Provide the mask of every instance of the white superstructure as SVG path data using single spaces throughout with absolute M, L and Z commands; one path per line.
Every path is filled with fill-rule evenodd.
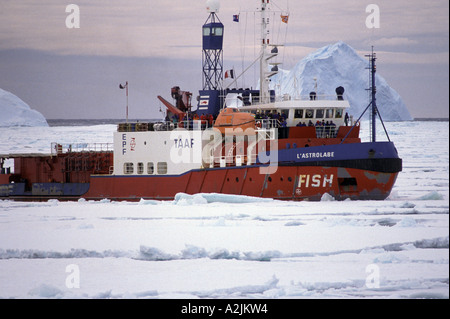
M 202 130 L 192 130 L 176 129 L 169 131 L 120 131 L 114 132 L 114 164 L 113 175 L 178 175 L 193 169 L 197 169 L 201 167 L 202 163 Z

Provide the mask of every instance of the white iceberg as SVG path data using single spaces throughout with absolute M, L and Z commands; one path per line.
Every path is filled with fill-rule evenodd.
M 340 41 L 334 44 L 323 47 L 305 57 L 290 70 L 282 70 L 271 78 L 270 88 L 275 90 L 278 95 L 288 94 L 292 96 L 309 96 L 310 92 L 315 91 L 319 99 L 321 95 L 329 96 L 336 94 L 335 89 L 340 86 L 344 87 L 345 91 L 343 96 L 350 104 L 349 114 L 358 118 L 370 102 L 368 90 L 369 86 L 369 62 L 367 58 L 359 56 L 355 50 L 344 42 Z M 376 72 L 377 106 L 383 120 L 395 121 L 413 120 L 411 116 L 399 94 L 389 86 L 385 79 Z M 315 87 L 317 82 L 317 90 Z
M 18 97 L 10 92 L 0 89 L 0 127 L 19 126 L 49 126 L 44 116 L 39 112 L 30 108 L 31 107 Z

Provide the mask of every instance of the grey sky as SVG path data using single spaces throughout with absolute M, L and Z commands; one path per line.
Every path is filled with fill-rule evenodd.
M 170 87 L 177 85 L 196 94 L 201 85 L 201 27 L 206 20 L 205 0 L 187 0 L 72 1 L 80 7 L 80 29 L 67 29 L 65 23 L 68 14 L 64 11 L 69 2 L 54 0 L 0 0 L 0 87 L 17 95 L 48 118 L 111 118 L 124 117 L 124 93 L 117 88 L 120 82 L 130 81 L 130 116 L 150 118 L 160 115 L 157 94 L 170 98 Z M 273 0 L 283 9 L 288 8 L 290 16 L 288 25 L 279 25 L 272 21 L 275 29 L 288 27 L 280 33 L 283 39 L 286 33 L 286 45 L 283 50 L 283 68 L 289 69 L 304 56 L 322 46 L 342 40 L 364 55 L 374 44 L 378 57 L 378 71 L 402 97 L 413 117 L 448 117 L 449 57 L 449 0 L 381 0 L 377 1 L 345 0 L 318 1 L 314 0 Z M 261 1 L 222 0 L 218 15 L 225 26 L 224 67 L 241 69 L 243 58 L 247 64 L 253 60 L 253 28 L 256 22 L 251 12 Z M 368 14 L 365 10 L 369 3 L 376 3 L 380 9 L 380 29 L 368 29 L 365 24 Z M 241 23 L 232 23 L 232 15 L 241 12 Z M 244 33 L 246 46 L 243 51 Z

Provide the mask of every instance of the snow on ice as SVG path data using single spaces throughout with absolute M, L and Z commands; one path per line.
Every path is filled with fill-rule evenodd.
M 24 202 L 0 201 L 0 298 L 9 298 L 299 298 L 449 298 L 449 175 L 448 122 L 389 122 L 385 125 L 403 160 L 403 169 L 389 198 L 384 201 L 337 201 L 325 194 L 321 202 L 295 202 L 217 194 L 178 194 L 174 201 L 141 200 L 137 202 L 91 201 L 62 202 L 55 200 L 44 202 Z M 13 149 L 30 152 L 48 152 L 51 142 L 111 142 L 114 125 L 83 127 L 39 127 L 0 128 L 1 137 L 0 153 L 9 152 Z M 361 128 L 363 140 L 367 139 L 369 124 L 363 121 Z M 376 135 L 381 139 L 382 131 Z
M 368 70 L 369 64 L 368 59 L 360 56 L 355 50 L 344 42 L 340 41 L 334 44 L 323 47 L 305 57 L 290 70 L 282 70 L 276 75 L 271 78 L 271 89 L 275 90 L 278 95 L 288 94 L 292 96 L 308 97 L 310 92 L 316 91 L 318 96 L 334 96 L 336 88 L 340 86 L 345 88 L 344 99 L 348 100 L 350 105 L 349 113 L 357 118 L 364 111 L 370 100 L 366 89 L 370 88 Z M 411 120 L 412 118 L 403 101 L 397 92 L 391 88 L 383 77 L 378 72 L 376 76 L 377 98 L 377 106 L 381 115 L 384 120 L 392 121 Z M 315 88 L 315 78 L 317 82 L 317 91 Z
M 47 122 L 44 116 L 39 112 L 30 108 L 30 106 L 13 94 L 7 91 L 0 89 L 0 127 L 9 126 L 48 126 Z

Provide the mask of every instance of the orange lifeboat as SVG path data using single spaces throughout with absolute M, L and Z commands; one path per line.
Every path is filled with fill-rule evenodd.
M 255 134 L 255 119 L 252 113 L 241 112 L 235 108 L 224 108 L 219 114 L 213 127 L 217 129 L 223 134 L 227 133 L 235 135 L 240 135 L 244 134 L 248 135 L 251 134 Z

